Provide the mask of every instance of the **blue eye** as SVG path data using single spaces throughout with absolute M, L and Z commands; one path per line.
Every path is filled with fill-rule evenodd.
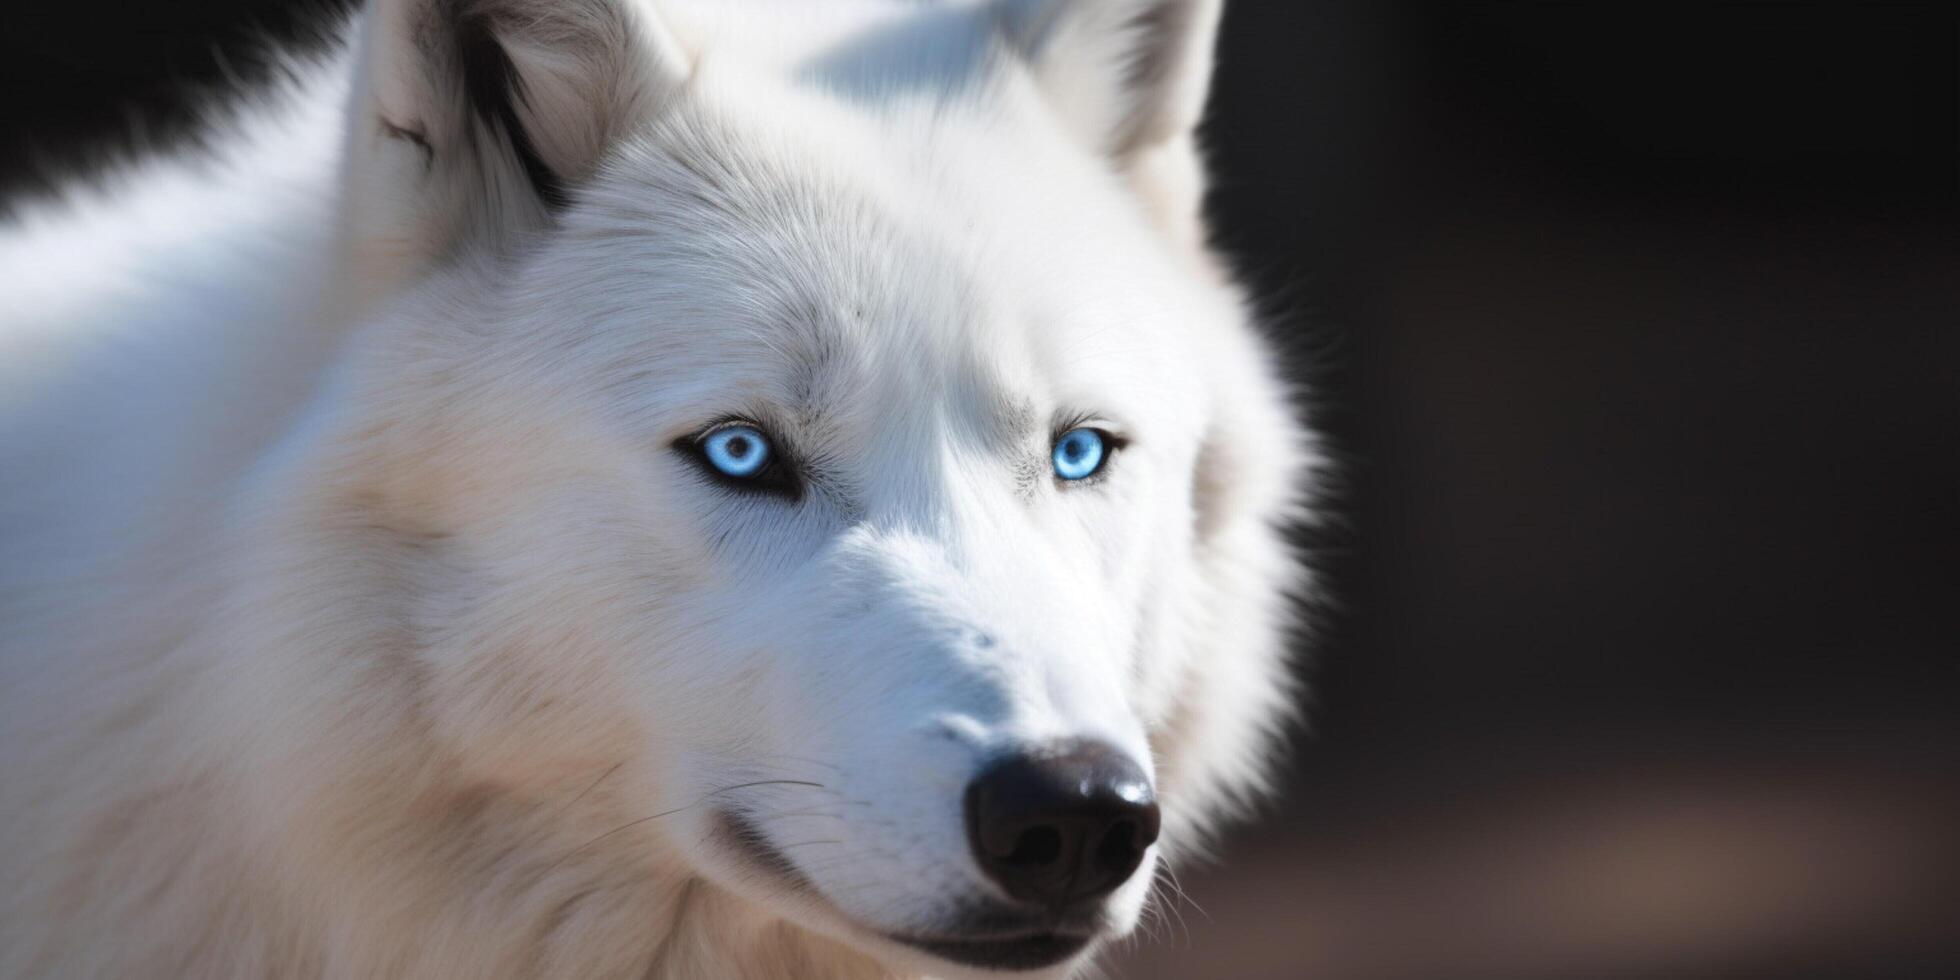
M 709 463 L 722 474 L 739 479 L 754 477 L 765 469 L 773 453 L 767 438 L 756 428 L 744 425 L 730 425 L 712 432 L 701 441 L 701 451 Z
M 1064 481 L 1078 481 L 1094 475 L 1102 466 L 1107 456 L 1106 438 L 1103 433 L 1095 429 L 1083 427 L 1070 430 L 1056 442 L 1052 456 L 1054 471 Z

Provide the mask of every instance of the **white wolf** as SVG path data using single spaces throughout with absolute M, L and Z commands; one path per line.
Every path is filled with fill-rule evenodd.
M 0 245 L 0 977 L 825 977 L 1069 973 L 1140 919 L 1155 874 L 1259 788 L 1285 708 L 1287 592 L 1301 581 L 1283 534 L 1316 458 L 1237 291 L 1205 248 L 1194 128 L 1208 83 L 1219 0 L 996 0 L 942 3 L 599 0 L 377 0 L 331 53 L 228 123 L 216 151 L 146 164 L 18 215 Z

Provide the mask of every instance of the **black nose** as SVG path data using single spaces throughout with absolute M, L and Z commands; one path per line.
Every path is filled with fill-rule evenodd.
M 1072 743 L 1052 751 L 1016 754 L 992 764 L 967 787 L 965 804 L 970 843 L 979 866 L 1012 897 L 1057 910 L 1106 896 L 1130 877 L 1159 833 L 1160 815 L 1146 774 L 1122 752 L 1100 743 Z

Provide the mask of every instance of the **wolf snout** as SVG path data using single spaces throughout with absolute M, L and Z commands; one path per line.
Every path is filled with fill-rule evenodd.
M 1160 814 L 1149 779 L 1140 766 L 1114 747 L 1096 742 L 1077 742 L 1042 750 L 1018 752 L 992 763 L 968 785 L 964 799 L 971 849 L 980 868 L 1011 897 L 1060 913 L 1103 899 L 1131 877 L 1160 832 Z

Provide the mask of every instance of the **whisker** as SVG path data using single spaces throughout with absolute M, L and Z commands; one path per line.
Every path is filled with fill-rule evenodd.
M 1212 918 L 1206 910 L 1192 898 L 1179 879 L 1174 868 L 1169 863 L 1163 863 L 1161 866 L 1180 900 L 1188 904 L 1207 920 L 1211 922 Z
M 776 785 L 794 785 L 828 790 L 828 787 L 821 783 L 802 780 L 778 779 L 776 780 L 760 780 L 723 787 L 710 791 L 703 796 L 703 800 L 710 797 L 737 790 L 761 786 Z
M 840 773 L 844 771 L 842 767 L 834 764 L 811 758 L 801 756 L 785 754 L 780 754 L 773 757 L 819 766 Z
M 1175 916 L 1177 924 L 1183 933 L 1186 948 L 1190 948 L 1195 940 L 1187 919 L 1182 914 L 1181 905 L 1188 904 L 1208 920 L 1210 916 L 1185 890 L 1172 867 L 1167 863 L 1161 863 L 1154 883 L 1153 894 L 1165 898 L 1165 907 L 1170 915 Z
M 541 872 L 540 876 L 546 875 L 578 854 L 608 838 L 645 823 L 690 810 L 706 802 L 709 798 L 742 789 L 773 785 L 794 785 L 824 789 L 829 788 L 820 783 L 801 780 L 759 780 L 719 788 L 704 794 L 692 803 L 637 819 L 610 830 L 565 853 Z
M 639 825 L 664 817 L 680 813 L 697 806 L 701 801 L 658 813 L 629 822 L 594 838 L 564 854 L 541 872 L 540 877 L 548 874 L 577 854 L 610 837 Z
M 570 810 L 603 782 L 625 765 L 624 760 L 612 766 L 599 775 L 596 779 L 559 810 L 557 815 L 562 815 Z
M 836 813 L 812 810 L 769 813 L 768 815 L 756 814 L 770 820 L 800 817 L 822 817 L 841 820 L 849 819 L 845 815 Z

